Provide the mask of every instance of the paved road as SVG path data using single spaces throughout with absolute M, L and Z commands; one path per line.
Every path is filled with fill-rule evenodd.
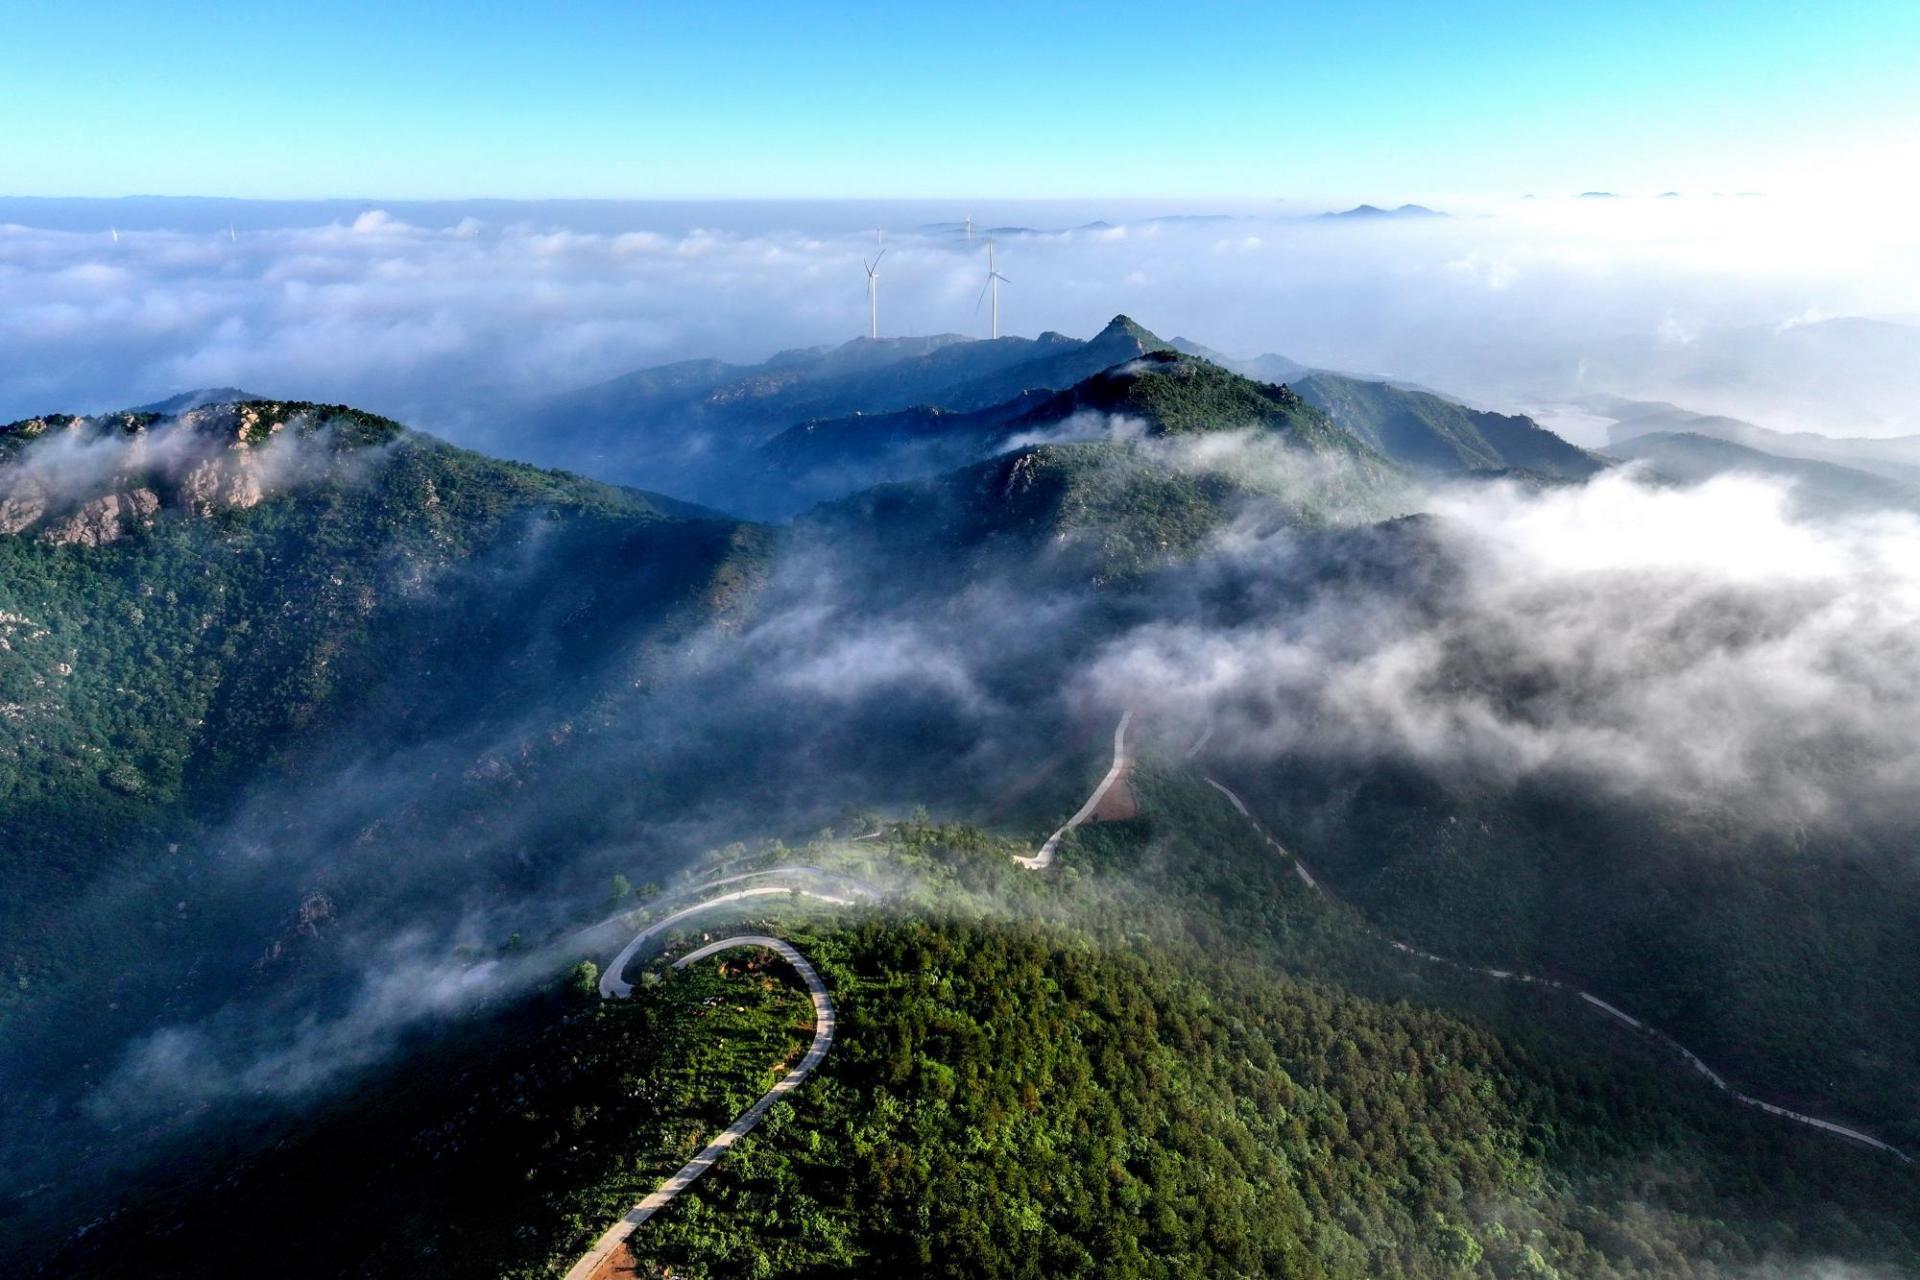
M 1123 712 L 1115 730 L 1113 760 L 1109 770 L 1080 809 L 1060 828 L 1051 835 L 1034 855 L 1013 857 L 1014 863 L 1031 870 L 1042 870 L 1051 866 L 1059 842 L 1068 832 L 1085 823 L 1094 812 L 1107 792 L 1125 773 L 1132 761 L 1125 741 L 1132 714 L 1130 709 Z
M 806 958 L 787 942 L 767 935 L 739 935 L 712 942 L 676 960 L 673 967 L 677 969 L 728 949 L 751 946 L 764 947 L 777 953 L 799 973 L 808 988 L 814 1008 L 814 1038 L 802 1060 L 700 1152 L 612 1226 L 566 1274 L 565 1280 L 590 1280 L 636 1229 L 722 1158 L 731 1146 L 757 1126 L 768 1109 L 781 1097 L 797 1088 L 827 1055 L 834 1038 L 836 1024 L 833 1004 L 824 983 Z M 712 905 L 709 901 L 680 915 Z M 621 996 L 632 989 L 622 983 Z M 737 894 L 713 902 L 744 896 Z
M 1676 1054 L 1718 1088 L 1743 1105 L 1883 1151 L 1910 1165 L 1914 1159 L 1899 1148 L 1858 1130 L 1774 1105 L 1735 1089 L 1697 1055 L 1669 1035 L 1595 995 L 1560 981 L 1515 971 L 1481 967 L 1416 948 L 1382 933 L 1370 923 L 1367 927 L 1399 951 L 1432 962 L 1503 981 L 1511 981 L 1540 986 L 1573 995 L 1627 1027 L 1651 1036 Z M 1309 887 L 1332 899 L 1301 861 L 1261 827 L 1237 794 L 1210 776 L 1205 780 L 1223 794 L 1270 847 L 1291 858 L 1294 868 Z
M 601 976 L 599 986 L 600 994 L 606 998 L 626 997 L 633 989 L 622 977 L 625 968 L 642 946 L 653 937 L 684 919 L 728 903 L 760 896 L 783 894 L 796 894 L 836 905 L 853 905 L 853 899 L 790 886 L 770 885 L 743 889 L 702 901 L 675 912 L 644 928 L 632 938 Z M 764 873 L 749 873 L 743 876 L 731 877 L 713 883 L 722 884 Z
M 669 890 L 634 907 L 625 908 L 602 920 L 576 930 L 564 940 L 566 946 L 590 945 L 601 932 L 629 919 L 638 911 L 657 910 L 670 904 L 706 893 L 720 886 L 755 879 L 782 877 L 836 881 L 855 894 L 876 899 L 882 896 L 879 890 L 843 872 L 802 864 L 784 864 L 725 876 L 694 885 Z

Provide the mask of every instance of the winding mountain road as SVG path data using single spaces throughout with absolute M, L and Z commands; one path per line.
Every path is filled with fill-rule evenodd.
M 814 967 L 790 943 L 767 934 L 729 936 L 702 946 L 673 962 L 677 969 L 726 950 L 757 945 L 773 951 L 796 970 L 808 988 L 814 1010 L 814 1038 L 801 1060 L 699 1153 L 608 1229 L 566 1273 L 565 1280 L 594 1280 L 634 1231 L 720 1160 L 734 1144 L 757 1126 L 774 1103 L 798 1087 L 825 1058 L 835 1038 L 835 1011 L 829 993 Z M 1657 1040 L 1736 1102 L 1885 1153 L 1911 1166 L 1915 1160 L 1904 1151 L 1864 1132 L 1775 1105 L 1736 1089 L 1679 1041 L 1596 995 L 1557 980 L 1509 970 L 1477 966 L 1419 949 L 1385 934 L 1369 923 L 1366 927 L 1397 950 L 1423 960 L 1494 979 L 1535 985 L 1576 996 L 1614 1021 Z M 601 996 L 622 999 L 633 991 L 622 973 L 645 943 L 679 922 L 722 905 L 774 894 L 796 894 L 835 905 L 854 905 L 854 899 L 790 885 L 766 885 L 735 890 L 683 907 L 638 931 L 600 977 Z M 1050 866 L 1060 839 L 1087 820 L 1132 763 L 1126 738 L 1133 713 L 1124 711 L 1115 729 L 1113 763 L 1084 805 L 1032 855 L 1013 859 L 1028 870 L 1043 870 Z M 1235 791 L 1210 776 L 1206 778 L 1271 848 L 1289 858 L 1302 881 L 1314 892 L 1336 901 L 1302 862 L 1264 829 Z M 762 876 L 815 872 L 815 868 L 778 868 L 726 877 L 686 892 L 695 893 Z M 870 892 L 856 885 L 851 892 Z
M 783 864 L 729 875 L 697 884 L 668 890 L 633 907 L 623 909 L 594 923 L 576 929 L 557 944 L 563 949 L 581 948 L 595 949 L 604 943 L 604 936 L 619 926 L 630 928 L 635 917 L 642 912 L 656 911 L 727 885 L 746 881 L 779 877 L 814 882 L 832 881 L 856 897 L 877 901 L 884 896 L 879 889 L 844 872 L 803 864 Z M 837 895 L 825 895 L 828 901 L 841 902 Z M 603 997 L 615 994 L 603 987 Z M 622 954 L 630 960 L 631 952 Z
M 733 1144 L 753 1130 L 776 1101 L 799 1086 L 824 1059 L 832 1045 L 836 1028 L 834 1007 L 826 987 L 807 959 L 788 942 L 768 935 L 752 934 L 728 937 L 703 946 L 673 962 L 676 970 L 723 951 L 743 947 L 761 947 L 774 951 L 800 974 L 810 993 L 814 1011 L 814 1039 L 804 1056 L 795 1066 L 694 1157 L 607 1230 L 567 1273 L 564 1280 L 591 1280 L 639 1226 L 664 1207 L 723 1157 Z M 632 989 L 623 983 L 622 996 Z M 725 901 L 747 895 L 734 894 Z
M 1736 1102 L 1883 1152 L 1911 1166 L 1913 1157 L 1893 1145 L 1858 1130 L 1772 1104 L 1734 1088 L 1697 1055 L 1668 1034 L 1648 1024 L 1594 994 L 1559 981 L 1522 972 L 1478 966 L 1419 949 L 1389 936 L 1368 922 L 1367 927 L 1395 949 L 1423 960 L 1498 980 L 1530 984 L 1573 995 L 1623 1025 L 1656 1039 Z M 1310 888 L 1332 901 L 1335 897 L 1319 884 L 1298 856 L 1289 851 L 1260 825 L 1236 792 L 1209 776 L 1204 780 L 1224 795 L 1270 847 L 1290 858 L 1296 871 Z
M 1107 793 L 1125 774 L 1131 762 L 1125 737 L 1133 715 L 1130 709 L 1123 712 L 1115 730 L 1113 760 L 1109 770 L 1080 809 L 1061 827 L 1052 834 L 1033 855 L 1013 857 L 1015 863 L 1030 870 L 1043 870 L 1051 866 L 1059 843 L 1068 832 L 1085 823 L 1093 814 Z
M 779 894 L 796 894 L 834 905 L 847 906 L 854 905 L 854 899 L 791 886 L 771 885 L 743 889 L 702 901 L 675 912 L 646 927 L 633 937 L 600 977 L 599 992 L 605 998 L 625 998 L 633 988 L 622 977 L 623 971 L 636 953 L 653 937 L 683 920 L 722 905 L 755 897 Z M 726 883 L 748 877 L 740 876 L 714 883 Z

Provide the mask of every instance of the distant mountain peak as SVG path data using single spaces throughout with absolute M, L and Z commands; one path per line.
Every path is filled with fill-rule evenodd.
M 1392 209 L 1383 208 L 1366 202 L 1344 211 L 1330 212 L 1321 215 L 1323 219 L 1354 219 L 1358 220 L 1408 218 L 1443 218 L 1449 215 L 1422 205 L 1407 203 Z
M 264 401 L 270 398 L 234 387 L 212 387 L 185 391 L 158 401 L 136 407 L 125 412 L 137 414 L 156 414 L 172 416 L 209 405 Z
M 1116 344 L 1126 344 L 1136 348 L 1139 353 L 1169 350 L 1171 345 L 1125 314 L 1117 314 L 1088 344 L 1104 347 Z

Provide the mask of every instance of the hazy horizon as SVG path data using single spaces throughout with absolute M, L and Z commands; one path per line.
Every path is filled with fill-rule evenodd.
M 880 334 L 985 336 L 983 237 L 998 232 L 1004 333 L 1090 335 L 1116 313 L 1240 358 L 1276 353 L 1309 365 L 1413 381 L 1492 409 L 1534 413 L 1589 445 L 1604 438 L 1584 417 L 1594 397 L 1660 400 L 1782 429 L 1877 437 L 1919 431 L 1914 363 L 1898 358 L 1920 289 L 1920 232 L 1885 210 L 1770 198 L 1573 196 L 1434 206 L 1445 218 L 1328 219 L 1346 203 L 1231 205 L 1207 201 L 492 201 L 0 200 L 0 268 L 22 301 L 0 317 L 0 418 L 125 407 L 201 387 L 235 385 L 266 395 L 362 404 L 458 440 L 474 438 L 472 420 L 502 400 L 534 401 L 645 367 L 701 357 L 753 364 L 779 351 L 842 342 L 866 330 L 864 260 L 884 234 Z M 1865 317 L 1902 326 L 1881 350 L 1832 327 Z

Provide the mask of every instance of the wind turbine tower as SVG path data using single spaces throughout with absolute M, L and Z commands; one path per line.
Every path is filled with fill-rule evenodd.
M 969 214 L 963 220 L 965 239 L 966 243 L 970 245 L 972 241 L 973 221 Z
M 1004 283 L 1012 283 L 997 270 L 992 236 L 987 237 L 987 247 L 989 274 L 982 294 L 991 292 L 991 336 L 997 340 L 999 334 L 999 284 Z
M 878 339 L 877 306 L 878 266 L 886 251 L 883 242 L 883 232 L 876 228 L 876 244 L 878 251 L 875 258 L 870 262 L 863 261 L 867 276 L 867 287 L 870 315 L 870 338 Z

